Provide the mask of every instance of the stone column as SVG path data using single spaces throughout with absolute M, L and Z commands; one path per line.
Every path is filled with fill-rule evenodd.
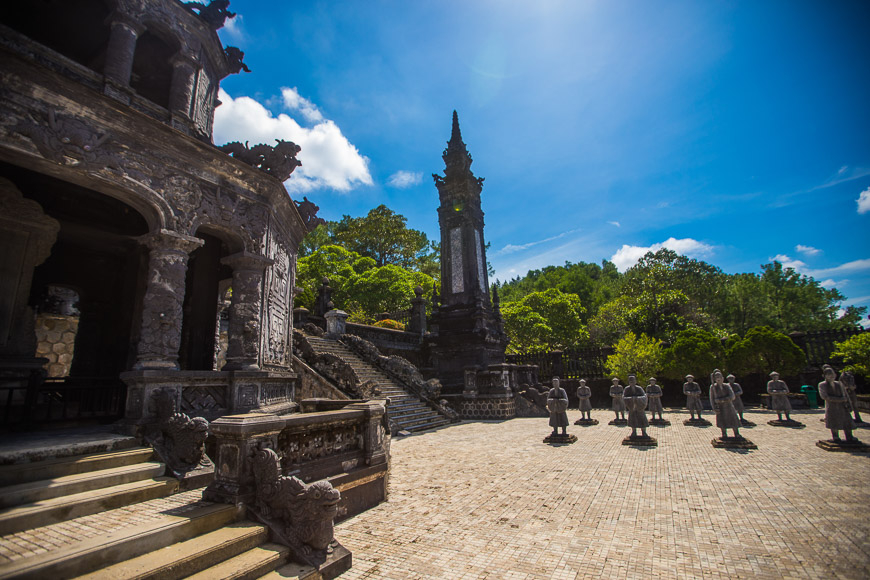
M 422 297 L 423 291 L 422 286 L 417 286 L 414 290 L 415 298 L 411 299 L 411 309 L 409 322 L 407 330 L 416 334 L 425 334 L 427 321 L 426 318 L 426 299 Z
M 265 268 L 273 263 L 271 259 L 244 251 L 223 258 L 221 262 L 233 268 L 232 289 L 232 299 L 229 320 L 227 356 L 227 363 L 222 370 L 259 370 L 261 327 L 261 319 L 263 307 L 263 280 Z
M 349 315 L 344 311 L 333 309 L 325 314 L 327 328 L 326 333 L 327 337 L 336 339 L 346 333 L 346 320 Z
M 104 73 L 106 79 L 122 87 L 129 87 L 137 39 L 144 29 L 142 25 L 125 14 L 116 13 L 112 15 L 110 36 L 107 49 Z
M 172 113 L 179 114 L 186 118 L 190 118 L 190 114 L 191 102 L 193 97 L 194 85 L 198 65 L 192 56 L 181 53 L 177 53 L 170 61 L 173 67 L 169 101 L 169 108 Z
M 148 278 L 143 304 L 141 331 L 134 370 L 177 370 L 183 314 L 182 309 L 185 287 L 187 264 L 190 252 L 203 245 L 204 240 L 166 230 L 161 230 L 141 236 L 138 240 L 149 248 Z

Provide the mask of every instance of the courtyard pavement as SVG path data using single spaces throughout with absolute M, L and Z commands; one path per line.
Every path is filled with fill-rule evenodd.
M 737 451 L 713 448 L 710 440 L 719 435 L 719 429 L 683 426 L 687 413 L 666 409 L 671 426 L 650 428 L 648 433 L 659 440 L 657 448 L 636 448 L 620 445 L 629 429 L 607 425 L 613 414 L 597 409 L 592 414 L 601 424 L 590 427 L 573 426 L 580 412 L 569 410 L 570 432 L 580 437 L 573 445 L 551 446 L 541 442 L 550 430 L 545 419 L 517 419 L 501 422 L 465 422 L 414 436 L 393 439 L 389 501 L 337 525 L 336 538 L 353 553 L 353 568 L 340 577 L 344 580 L 359 578 L 651 578 L 870 578 L 870 455 L 827 452 L 815 446 L 817 440 L 831 437 L 820 419 L 822 411 L 795 412 L 792 417 L 806 424 L 804 430 L 769 426 L 766 422 L 776 416 L 766 411 L 748 411 L 744 416 L 758 424 L 740 432 L 759 446 L 757 450 Z M 858 429 L 855 435 L 870 443 L 870 430 Z

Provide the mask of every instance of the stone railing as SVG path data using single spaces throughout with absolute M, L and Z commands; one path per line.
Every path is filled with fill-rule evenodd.
M 363 381 L 357 374 L 354 368 L 340 357 L 331 353 L 317 353 L 302 333 L 294 330 L 294 336 L 293 341 L 297 356 L 315 372 L 327 380 L 345 395 L 355 398 L 367 399 L 379 397 L 380 393 L 374 381 Z
M 281 416 L 259 413 L 225 416 L 211 422 L 210 429 L 216 451 L 214 480 L 204 492 L 205 500 L 254 506 L 258 495 L 254 469 L 256 456 L 266 448 L 274 451 L 280 463 L 280 475 L 297 478 L 306 483 L 326 479 L 342 494 L 337 513 L 339 518 L 350 517 L 386 499 L 386 483 L 390 454 L 390 436 L 386 425 L 384 401 L 357 401 L 337 410 L 321 412 L 297 413 Z
M 424 380 L 420 372 L 412 363 L 400 356 L 383 356 L 375 345 L 354 334 L 343 334 L 339 340 L 364 360 L 404 386 L 413 394 L 419 397 L 421 401 L 441 415 L 455 423 L 460 420 L 459 416 L 452 408 L 440 402 L 439 397 L 441 390 L 441 386 L 437 379 Z

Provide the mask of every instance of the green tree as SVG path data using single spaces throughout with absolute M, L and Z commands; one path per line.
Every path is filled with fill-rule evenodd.
M 375 267 L 374 260 L 336 245 L 325 245 L 320 247 L 307 256 L 299 258 L 297 265 L 297 273 L 296 286 L 302 290 L 296 299 L 296 304 L 303 307 L 312 308 L 316 299 L 317 293 L 324 277 L 329 278 L 335 304 L 343 308 L 349 297 L 344 287 L 347 280 Z
M 863 376 L 870 376 L 870 332 L 863 332 L 863 333 L 855 335 L 844 341 L 835 343 L 835 349 L 831 356 L 841 361 L 846 365 L 844 369 L 855 374 L 859 374 Z
M 335 222 L 328 222 L 325 224 L 320 224 L 306 235 L 299 247 L 298 257 L 308 256 L 323 246 L 334 244 L 333 236 L 330 229 L 334 226 Z
M 629 374 L 636 374 L 641 381 L 646 377 L 654 376 L 661 369 L 663 352 L 661 341 L 643 334 L 638 336 L 629 331 L 616 345 L 614 354 L 609 356 L 606 361 L 605 367 L 610 375 L 617 376 L 625 380 Z
M 582 320 L 584 309 L 577 295 L 564 293 L 556 289 L 550 289 L 543 292 L 532 292 L 516 302 L 502 303 L 502 314 L 505 325 L 505 331 L 510 338 L 509 349 L 513 352 L 525 352 L 543 350 L 555 350 L 580 346 L 588 341 L 588 334 Z
M 695 328 L 685 330 L 679 333 L 675 341 L 663 351 L 663 372 L 664 376 L 675 379 L 684 377 L 688 372 L 699 377 L 707 375 L 715 368 L 722 368 L 724 361 L 724 350 L 721 340 L 714 334 L 702 329 Z
M 729 367 L 733 372 L 746 373 L 768 373 L 774 371 L 778 372 L 783 376 L 799 374 L 806 367 L 806 355 L 789 337 L 766 326 L 750 328 L 743 339 L 733 340 L 727 349 L 726 355 L 729 363 Z
M 350 276 L 344 283 L 341 289 L 347 300 L 344 309 L 350 312 L 360 312 L 372 319 L 379 313 L 407 309 L 410 305 L 410 300 L 415 297 L 414 290 L 419 284 L 424 290 L 424 295 L 430 297 L 434 279 L 423 273 L 410 271 L 391 264 L 385 266 L 368 269 L 358 275 Z
M 728 331 L 743 335 L 752 327 L 769 322 L 771 317 L 772 305 L 766 291 L 765 286 L 758 275 L 750 273 L 731 275 L 724 284 L 725 296 L 724 304 L 719 313 L 719 320 Z

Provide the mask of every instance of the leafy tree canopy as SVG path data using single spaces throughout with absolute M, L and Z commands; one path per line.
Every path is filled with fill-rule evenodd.
M 870 376 L 870 332 L 866 332 L 853 336 L 842 342 L 836 343 L 836 347 L 833 356 L 846 364 L 844 370 L 867 377 Z
M 681 331 L 674 342 L 663 351 L 663 373 L 665 377 L 677 379 L 689 374 L 700 377 L 710 373 L 715 368 L 722 368 L 724 361 L 724 350 L 721 339 L 712 333 L 702 329 L 696 328 Z
M 768 373 L 776 370 L 783 376 L 797 374 L 806 367 L 806 355 L 789 337 L 766 326 L 759 326 L 749 330 L 743 339 L 734 339 L 728 347 L 726 354 L 729 363 L 728 367 L 734 372 L 743 373 Z
M 588 342 L 588 334 L 582 320 L 584 309 L 577 295 L 564 293 L 557 289 L 550 289 L 543 292 L 533 292 L 514 302 L 502 303 L 502 314 L 505 325 L 505 331 L 511 339 L 508 349 L 512 352 L 525 352 L 545 350 L 556 350 L 575 347 Z
M 639 335 L 629 331 L 624 337 L 617 342 L 614 354 L 608 357 L 605 366 L 609 374 L 627 380 L 628 374 L 636 374 L 641 385 L 645 379 L 655 375 L 661 369 L 663 352 L 661 341 L 643 334 Z

